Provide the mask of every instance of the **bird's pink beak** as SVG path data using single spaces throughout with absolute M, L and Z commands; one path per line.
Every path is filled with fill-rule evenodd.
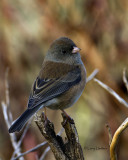
M 73 47 L 72 53 L 76 53 L 80 51 L 81 49 L 77 47 Z

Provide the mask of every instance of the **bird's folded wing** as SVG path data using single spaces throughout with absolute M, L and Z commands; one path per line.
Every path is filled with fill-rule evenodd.
M 28 108 L 32 108 L 42 104 L 62 94 L 67 91 L 74 85 L 78 84 L 81 80 L 81 72 L 79 68 L 75 68 L 77 69 L 71 71 L 67 74 L 62 77 L 54 79 L 42 79 L 38 77 L 37 78 L 33 86 L 33 90 L 30 95 L 28 104 Z

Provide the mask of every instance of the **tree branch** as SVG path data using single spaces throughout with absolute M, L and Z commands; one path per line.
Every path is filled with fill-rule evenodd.
M 62 115 L 63 119 L 62 126 L 64 127 L 66 134 L 67 138 L 67 142 L 65 144 L 63 141 L 62 137 L 58 135 L 55 134 L 53 123 L 48 120 L 46 116 L 45 116 L 43 112 L 40 116 L 38 114 L 35 121 L 40 131 L 47 141 L 56 159 L 57 160 L 84 160 L 83 154 L 81 146 L 79 142 L 78 134 L 76 129 L 74 121 L 72 119 L 68 118 L 67 117 L 63 112 Z
M 107 91 L 114 97 L 122 104 L 126 107 L 128 108 L 128 102 L 127 102 L 122 98 L 112 89 L 108 86 L 99 80 L 95 78 L 94 79 L 95 83 L 96 82 L 103 88 Z

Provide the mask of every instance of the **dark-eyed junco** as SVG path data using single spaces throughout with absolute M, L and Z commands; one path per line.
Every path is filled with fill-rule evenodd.
M 59 109 L 63 111 L 65 109 L 72 106 L 79 98 L 81 95 L 84 89 L 86 81 L 86 71 L 80 55 L 79 52 L 80 50 L 75 44 L 72 40 L 66 37 L 61 37 L 53 42 L 50 47 L 45 58 L 40 72 L 38 76 L 35 81 L 31 91 L 28 103 L 28 107 L 26 111 L 17 119 L 15 120 L 9 130 L 9 133 L 20 131 L 30 118 L 32 116 L 40 109 L 43 107 L 47 107 L 54 110 Z

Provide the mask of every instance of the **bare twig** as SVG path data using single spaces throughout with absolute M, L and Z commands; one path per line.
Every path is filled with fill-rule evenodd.
M 7 104 L 6 106 L 5 102 L 2 101 L 1 103 L 2 107 L 2 109 L 4 117 L 7 127 L 8 129 L 10 126 L 10 122 L 8 118 L 7 109 Z
M 126 77 L 126 68 L 124 68 L 123 73 L 123 81 L 126 87 L 126 88 L 128 92 L 128 81 Z
M 6 102 L 5 102 L 8 108 L 10 103 L 9 94 L 9 89 L 8 78 L 9 68 L 7 68 L 5 74 L 5 85 L 6 91 L 5 89 Z
M 8 69 L 6 70 L 5 79 L 5 92 L 6 96 L 5 94 L 6 98 L 6 102 L 1 101 L 3 102 L 1 103 L 4 117 L 8 130 L 9 129 L 12 122 L 12 115 L 10 111 L 9 110 L 10 101 L 9 98 L 9 92 L 8 77 Z M 13 134 L 10 134 L 10 137 L 12 145 L 15 151 L 16 150 L 17 150 L 16 154 L 19 155 L 20 155 L 20 148 L 18 148 L 18 143 L 17 145 L 16 137 L 15 133 L 11 133 Z M 20 160 L 24 160 L 24 158 L 20 158 Z
M 17 143 L 17 147 L 18 149 L 21 145 L 26 134 L 28 130 L 32 120 L 30 120 L 26 126 L 22 135 L 20 138 L 20 139 Z M 14 150 L 13 154 L 12 155 L 11 160 L 13 160 L 15 157 L 17 150 Z M 19 156 L 20 156 L 20 155 L 19 154 Z
M 20 138 L 20 141 L 19 139 L 18 143 L 19 148 L 21 144 L 29 128 L 32 121 L 32 119 L 30 119 L 26 126 L 22 135 Z
M 109 141 L 109 147 L 112 141 L 112 134 L 111 129 L 109 125 L 110 124 L 106 124 L 106 128 L 108 129 Z
M 116 148 L 119 140 L 119 138 L 121 134 L 128 126 L 128 118 L 125 119 L 125 120 L 119 127 L 116 131 L 113 137 L 110 147 L 110 156 L 111 160 L 117 160 Z
M 94 151 L 101 150 L 107 150 L 109 148 L 105 147 L 99 147 L 95 146 L 97 147 L 84 147 L 85 150 L 90 150 Z
M 61 129 L 57 135 L 60 135 L 58 136 L 62 135 L 62 134 L 64 130 L 64 128 L 61 128 Z
M 48 146 L 44 151 L 39 160 L 44 160 L 44 159 L 46 155 L 50 150 L 50 146 Z
M 93 79 L 99 71 L 100 70 L 96 69 L 91 73 L 91 75 L 87 77 L 86 83 L 87 83 Z
M 13 120 L 12 116 L 12 112 L 11 114 L 9 106 L 10 104 L 9 91 L 9 85 L 8 80 L 9 68 L 7 68 L 5 74 L 5 103 L 7 107 L 8 115 L 8 120 L 10 123 L 11 124 Z
M 20 158 L 21 157 L 22 157 L 27 154 L 31 152 L 34 152 L 38 149 L 48 143 L 46 141 L 42 143 L 37 145 L 37 146 L 23 153 L 22 153 L 18 156 L 13 159 L 14 160 L 16 160 Z
M 95 78 L 94 79 L 95 83 L 96 82 L 102 87 L 106 90 L 114 97 L 122 104 L 126 107 L 128 108 L 128 102 L 127 102 L 122 98 L 113 90 L 108 86 L 99 80 Z

